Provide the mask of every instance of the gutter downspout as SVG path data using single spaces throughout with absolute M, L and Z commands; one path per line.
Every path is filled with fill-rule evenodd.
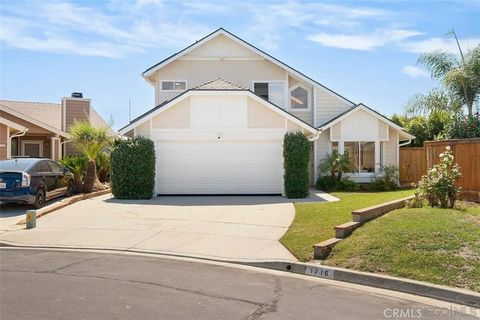
M 399 144 L 399 148 L 400 147 L 410 144 L 413 139 L 409 139 L 407 142 L 401 143 Z
M 14 134 L 9 137 L 9 139 L 8 143 L 11 145 L 12 139 L 13 138 L 21 137 L 25 135 L 29 129 L 27 128 L 26 128 L 20 133 Z M 18 145 L 17 147 L 17 154 L 18 152 Z M 11 154 L 9 155 L 10 157 L 11 159 Z M 11 148 L 10 149 L 11 151 Z
M 318 140 L 320 136 L 320 135 L 323 131 L 322 130 L 318 130 L 318 131 L 306 139 L 308 139 L 308 141 L 312 142 Z
M 67 150 L 62 150 L 62 145 L 67 143 L 71 142 L 71 139 L 67 138 L 67 140 L 63 141 L 60 142 L 60 148 L 63 152 L 64 154 L 66 151 Z M 59 155 L 61 159 L 62 157 L 63 159 L 63 155 Z

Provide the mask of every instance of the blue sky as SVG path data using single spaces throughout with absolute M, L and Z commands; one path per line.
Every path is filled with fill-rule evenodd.
M 78 90 L 92 100 L 93 106 L 106 119 L 113 117 L 115 129 L 128 123 L 128 101 L 131 100 L 133 118 L 154 106 L 154 89 L 140 77 L 140 73 L 150 66 L 218 28 L 223 27 L 355 102 L 362 102 L 387 115 L 401 112 L 409 97 L 418 92 L 425 92 L 437 85 L 416 62 L 419 54 L 436 49 L 455 50 L 455 43 L 446 33 L 454 27 L 465 50 L 480 44 L 480 1 L 339 1 L 335 2 L 305 1 L 271 2 L 245 1 L 164 1 L 160 0 L 60 1 L 24 1 L 2 0 L 0 10 L 0 57 L 1 61 L 0 98 L 5 99 L 50 102 L 59 102 L 61 97 Z

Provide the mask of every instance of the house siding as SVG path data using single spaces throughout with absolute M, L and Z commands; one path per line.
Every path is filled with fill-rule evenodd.
M 178 103 L 176 106 L 172 107 L 165 111 L 161 114 L 152 118 L 152 129 L 185 129 L 190 127 L 191 112 L 190 111 L 190 98 L 186 98 Z
M 393 165 L 398 166 L 398 140 L 399 136 L 397 131 L 391 128 L 389 130 L 389 140 L 384 142 L 383 145 L 383 149 L 384 165 Z
M 268 109 L 263 106 L 258 102 L 248 97 L 248 128 L 285 128 L 285 118 L 278 114 Z
M 0 124 L 0 160 L 8 158 L 7 157 L 7 152 L 8 132 L 8 128 L 6 125 L 2 124 Z
M 65 115 L 65 126 L 64 131 L 68 132 L 71 126 L 76 122 L 82 122 L 84 121 L 89 122 L 90 118 L 90 100 L 86 99 L 65 98 L 63 103 Z M 65 156 L 72 155 L 80 153 L 79 152 L 72 142 L 65 144 Z
M 322 89 L 317 87 L 315 88 L 316 106 L 316 111 L 317 125 L 319 126 L 336 116 L 340 113 L 350 108 L 352 105 L 326 92 Z

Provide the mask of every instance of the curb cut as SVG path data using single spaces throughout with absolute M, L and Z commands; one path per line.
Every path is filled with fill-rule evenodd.
M 97 248 L 91 247 L 44 246 L 21 245 L 4 241 L 0 241 L 0 248 L 52 249 L 75 250 L 91 250 L 106 251 L 122 253 L 138 253 L 183 258 L 192 258 L 207 261 L 229 263 L 292 273 L 331 280 L 356 284 L 406 293 L 473 307 L 480 308 L 480 293 L 466 290 L 431 284 L 424 282 L 408 279 L 351 270 L 342 268 L 326 266 L 310 263 L 305 263 L 293 261 L 246 261 L 202 257 L 185 254 L 166 253 L 155 251 L 128 249 Z

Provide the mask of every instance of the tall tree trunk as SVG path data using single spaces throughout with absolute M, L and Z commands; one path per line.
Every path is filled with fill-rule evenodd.
M 469 117 L 473 116 L 473 100 L 470 100 L 468 101 L 467 102 L 468 116 L 471 116 Z
M 95 160 L 88 160 L 86 168 L 85 181 L 84 180 L 83 190 L 85 193 L 89 193 L 93 191 L 95 182 L 97 180 L 96 169 L 96 165 Z

